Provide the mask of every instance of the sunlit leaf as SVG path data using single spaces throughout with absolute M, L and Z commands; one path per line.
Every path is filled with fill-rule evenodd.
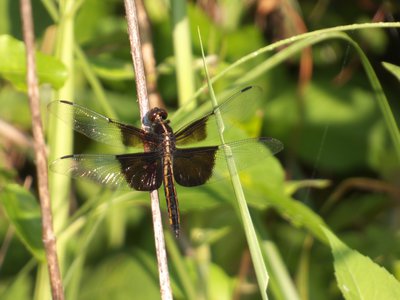
M 24 43 L 8 35 L 2 35 L 0 38 L 0 75 L 10 81 L 17 89 L 26 90 L 26 60 L 25 47 Z M 37 52 L 36 53 L 36 65 L 38 78 L 40 83 L 48 83 L 57 89 L 62 87 L 67 77 L 67 71 L 64 65 L 59 61 L 53 57 Z
M 218 300 L 222 300 L 226 299 L 227 300 L 232 299 L 233 287 L 234 287 L 232 278 L 227 275 L 222 268 L 215 264 L 211 264 L 210 266 L 208 280 L 209 278 L 209 299 Z
M 400 299 L 400 283 L 386 270 L 382 267 L 374 263 L 371 259 L 348 247 L 333 234 L 332 232 L 325 228 L 323 230 L 331 246 L 334 259 L 334 265 L 338 286 L 345 298 L 349 300 L 358 299 L 368 300 L 371 299 Z

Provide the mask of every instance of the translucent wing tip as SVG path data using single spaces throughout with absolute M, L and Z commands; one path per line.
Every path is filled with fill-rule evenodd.
M 49 169 L 54 172 L 59 174 L 63 174 L 65 175 L 69 174 L 74 167 L 74 155 L 65 155 L 53 161 L 49 164 Z
M 284 145 L 283 144 L 280 140 L 270 137 L 261 137 L 260 139 L 259 137 L 259 142 L 263 143 L 271 152 L 272 156 L 273 155 L 283 150 L 284 149 Z

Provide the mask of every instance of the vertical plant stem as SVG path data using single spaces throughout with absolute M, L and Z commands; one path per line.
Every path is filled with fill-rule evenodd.
M 57 32 L 57 39 L 56 57 L 62 61 L 68 70 L 68 77 L 64 85 L 55 95 L 55 99 L 65 99 L 73 102 L 74 96 L 74 15 L 69 14 L 73 1 L 71 0 L 64 0 L 61 8 L 60 17 L 60 21 Z M 53 197 L 53 208 L 55 215 L 55 231 L 60 231 L 64 228 L 67 221 L 69 205 L 70 178 L 68 177 L 54 173 L 52 173 L 50 190 Z M 66 126 L 51 114 L 50 117 L 49 137 L 50 145 L 50 159 L 51 161 L 63 155 L 73 152 L 73 143 L 72 126 Z
M 32 117 L 32 127 L 34 140 L 35 156 L 37 166 L 38 186 L 42 218 L 42 235 L 47 261 L 47 265 L 53 300 L 63 300 L 64 296 L 60 268 L 59 268 L 56 245 L 56 239 L 54 234 L 50 198 L 48 187 L 48 180 L 47 163 L 46 148 L 41 120 L 39 97 L 39 91 L 35 60 L 34 33 L 32 15 L 32 10 L 30 0 L 21 0 L 21 11 L 24 41 L 26 45 L 27 79 L 28 92 Z
M 142 53 L 140 37 L 138 27 L 137 13 L 135 4 L 133 0 L 125 0 L 126 18 L 127 18 L 129 39 L 130 41 L 131 52 L 136 78 L 137 93 L 139 104 L 142 123 L 144 129 L 143 120 L 149 109 L 149 105 L 147 93 L 146 82 L 142 58 Z M 168 299 L 172 299 L 172 293 L 170 283 L 164 236 L 162 226 L 162 221 L 159 202 L 158 191 L 155 190 L 150 193 L 154 232 L 159 275 L 160 289 L 161 297 L 163 300 Z
M 67 69 L 68 73 L 68 77 L 63 87 L 53 94 L 55 99 L 63 99 L 73 101 L 74 97 L 74 24 L 74 13 L 72 13 L 75 1 L 73 0 L 60 0 L 59 13 L 57 17 L 57 40 L 55 56 L 63 62 Z M 69 177 L 52 172 L 50 175 L 50 193 L 52 200 L 52 209 L 54 217 L 54 229 L 56 233 L 61 232 L 66 226 L 68 220 L 69 208 L 69 197 L 71 181 Z M 49 161 L 52 161 L 61 156 L 73 152 L 73 139 L 72 126 L 66 126 L 51 114 L 49 117 L 49 130 L 48 134 L 49 152 Z M 68 240 L 57 243 L 58 254 L 61 272 L 64 268 L 65 256 Z M 38 299 L 46 299 L 44 296 L 45 291 L 37 291 Z
M 178 92 L 179 106 L 182 106 L 191 99 L 195 91 L 194 75 L 192 65 L 192 54 L 190 30 L 187 14 L 186 0 L 176 0 L 171 2 L 172 10 L 173 34 L 174 53 L 177 77 Z
M 262 255 L 260 246 L 257 234 L 255 230 L 242 187 L 231 150 L 225 143 L 223 134 L 224 126 L 222 118 L 219 110 L 216 110 L 215 113 L 218 126 L 220 139 L 224 148 L 224 152 L 233 188 L 237 202 L 237 211 L 241 218 L 244 230 L 251 256 L 262 299 L 267 300 L 268 298 L 267 293 L 267 289 L 269 278 Z M 200 30 L 198 30 L 205 72 L 210 93 L 211 101 L 214 108 L 218 105 L 212 86 L 205 60 L 205 56 L 201 39 Z

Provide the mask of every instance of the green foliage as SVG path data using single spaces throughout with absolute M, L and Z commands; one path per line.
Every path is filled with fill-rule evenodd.
M 44 250 L 42 242 L 42 236 L 41 221 L 40 208 L 37 201 L 34 196 L 21 186 L 14 184 L 10 184 L 3 189 L 0 195 L 2 206 L 10 221 L 16 231 L 16 233 L 20 239 L 24 244 L 38 260 L 43 261 L 45 260 Z
M 30 291 L 32 287 L 32 283 L 28 275 L 24 274 L 25 275 L 19 275 L 14 282 L 10 283 L 1 282 L 3 286 L 0 287 L 0 295 L 1 299 L 8 300 L 18 299 L 19 300 L 27 300 L 31 299 L 31 295 Z
M 349 248 L 334 235 L 330 231 L 325 229 L 325 233 L 329 240 L 334 258 L 335 273 L 339 287 L 345 299 L 396 299 L 400 297 L 400 283 L 389 273 L 383 268 L 372 262 L 370 258 L 362 255 L 356 251 Z
M 172 237 L 165 221 L 170 274 L 175 299 L 260 299 L 260 292 L 267 280 L 256 272 L 247 250 L 259 252 L 257 267 L 269 274 L 267 294 L 270 299 L 399 299 L 399 254 L 397 210 L 400 150 L 398 123 L 399 68 L 396 59 L 398 40 L 386 30 L 398 30 L 399 24 L 353 24 L 372 15 L 359 3 L 350 6 L 346 3 L 327 8 L 312 1 L 301 2 L 268 13 L 243 1 L 218 1 L 206 9 L 193 2 L 187 3 L 189 41 L 175 29 L 171 17 L 173 8 L 165 0 L 145 1 L 151 24 L 158 88 L 175 129 L 211 110 L 197 31 L 201 32 L 211 83 L 219 103 L 244 86 L 259 85 L 263 90 L 264 105 L 250 121 L 232 131 L 235 140 L 253 136 L 271 136 L 284 142 L 285 150 L 276 157 L 261 159 L 257 165 L 240 172 L 240 180 L 246 201 L 240 215 L 230 180 L 222 180 L 197 188 L 178 187 L 182 221 L 182 237 L 178 240 Z M 53 190 L 56 231 L 67 299 L 159 299 L 159 288 L 148 194 L 141 192 L 113 192 L 83 180 L 73 181 L 72 191 L 66 178 L 61 182 L 51 173 Z M 54 55 L 36 54 L 43 107 L 50 101 L 65 97 L 113 118 L 140 126 L 124 9 L 121 1 L 74 1 L 76 17 L 58 8 L 53 1 L 35 1 L 36 47 Z M 45 273 L 44 254 L 41 238 L 40 212 L 37 198 L 35 164 L 32 147 L 4 134 L 0 125 L 0 204 L 5 218 L 0 218 L 0 239 L 5 255 L 1 266 L 0 299 L 47 299 L 48 282 L 39 275 Z M 21 40 L 19 15 L 16 2 L 6 1 L 0 3 L 0 77 L 0 118 L 30 136 L 30 113 L 26 98 L 24 46 Z M 71 133 L 65 124 L 48 121 L 43 109 L 43 120 L 50 140 L 58 139 L 59 155 L 72 154 L 63 144 Z M 74 153 L 123 153 L 128 150 L 101 145 L 75 134 Z M 197 91 L 182 108 L 177 106 L 181 85 L 189 84 L 192 77 Z M 175 48 L 180 38 L 193 59 L 192 65 L 178 66 Z M 308 82 L 299 70 L 304 64 L 304 50 L 312 47 L 312 76 Z M 193 73 L 177 85 L 176 72 L 179 66 Z M 33 180 L 31 192 L 14 183 Z M 301 15 L 309 32 L 301 35 Z M 244 232 L 255 229 L 249 243 Z M 56 36 L 51 35 L 50 22 L 57 28 Z M 49 153 L 54 156 L 55 146 L 49 142 Z M 167 207 L 160 189 L 162 210 Z M 249 206 L 249 214 L 243 219 L 245 209 Z M 63 27 L 69 20 L 74 27 Z M 307 83 L 299 86 L 299 77 Z
M 25 91 L 26 89 L 26 66 L 25 47 L 23 43 L 8 35 L 2 35 L 0 38 L 0 57 L 2 58 L 0 62 L 0 75 L 10 81 L 18 89 Z M 38 79 L 41 84 L 45 83 L 49 83 L 56 89 L 62 87 L 67 77 L 67 72 L 65 66 L 58 60 L 51 56 L 36 52 L 36 62 Z
M 390 72 L 399 80 L 400 80 L 400 67 L 396 65 L 390 63 L 384 62 L 382 63 L 385 68 Z
M 133 253 L 127 254 L 120 254 L 115 256 L 111 256 L 100 264 L 92 269 L 88 269 L 84 276 L 85 280 L 81 283 L 83 287 L 78 299 L 102 299 L 106 300 L 111 298 L 121 300 L 129 298 L 133 296 L 138 299 L 151 299 L 158 298 L 159 294 L 157 281 L 153 279 L 157 277 L 155 262 L 149 254 L 141 251 L 134 251 Z M 99 290 L 99 282 L 102 282 L 101 287 Z
M 266 112 L 266 121 L 272 126 L 276 125 L 271 131 L 274 136 L 292 132 L 300 123 L 303 128 L 297 147 L 298 154 L 311 165 L 315 162 L 315 158 L 319 155 L 318 166 L 321 170 L 331 170 L 337 172 L 345 172 L 366 165 L 368 161 L 368 150 L 367 146 L 370 133 L 376 121 L 378 108 L 371 94 L 362 88 L 343 88 L 338 91 L 334 87 L 316 79 L 314 83 L 309 84 L 305 92 L 305 100 L 304 115 L 300 117 L 297 111 L 297 104 L 292 98 L 294 86 L 273 99 Z M 279 118 L 286 113 L 285 122 L 279 122 Z M 290 135 L 286 140 L 286 144 L 290 142 Z M 351 151 L 348 150 L 351 144 Z

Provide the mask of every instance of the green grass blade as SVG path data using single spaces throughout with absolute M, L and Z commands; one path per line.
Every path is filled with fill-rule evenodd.
M 244 77 L 240 79 L 240 83 L 251 81 L 263 73 L 267 72 L 280 63 L 305 48 L 316 44 L 323 41 L 334 39 L 340 39 L 345 41 L 352 46 L 357 52 L 359 56 L 377 100 L 379 106 L 382 113 L 396 152 L 399 161 L 400 163 L 400 133 L 394 117 L 380 83 L 368 59 L 358 44 L 346 34 L 340 31 L 348 30 L 361 29 L 374 27 L 373 24 L 364 24 L 360 25 L 341 26 L 300 35 L 278 42 L 254 52 L 240 59 L 222 72 L 210 80 L 211 84 L 223 76 L 231 70 L 252 59 L 258 55 L 275 49 L 280 46 L 288 44 L 293 44 L 274 55 L 259 66 L 250 72 Z M 379 23 L 376 27 L 400 27 L 400 23 Z M 206 86 L 204 86 L 195 94 L 197 95 Z
M 173 36 L 174 50 L 175 64 L 177 76 L 179 107 L 185 104 L 193 95 L 195 90 L 194 77 L 192 63 L 193 60 L 192 55 L 191 41 L 189 23 L 187 12 L 187 5 L 185 0 L 177 0 L 171 2 L 173 29 Z
M 67 0 L 62 2 L 59 19 L 57 34 L 56 57 L 63 62 L 68 71 L 68 77 L 63 87 L 54 94 L 54 99 L 59 99 L 74 100 L 74 55 L 73 55 L 75 14 L 71 14 L 69 10 L 73 1 Z M 66 227 L 68 219 L 69 211 L 70 178 L 49 171 L 50 192 L 53 211 L 53 224 L 55 233 L 58 234 Z M 67 154 L 72 153 L 73 137 L 71 126 L 67 126 L 61 122 L 54 116 L 50 116 L 49 121 L 48 143 L 49 145 L 49 163 L 58 157 Z M 61 271 L 65 270 L 65 258 L 67 243 L 57 242 L 58 257 Z M 35 294 L 36 299 L 44 300 L 50 297 L 40 292 Z M 43 283 L 37 283 L 36 287 L 41 290 L 46 290 L 38 287 L 44 284 L 44 277 L 37 277 Z M 47 270 L 47 265 L 41 264 L 39 272 L 43 269 Z
M 238 211 L 242 221 L 249 248 L 259 287 L 262 299 L 268 299 L 267 293 L 267 289 L 269 278 L 265 263 L 262 256 L 261 248 L 251 217 L 240 180 L 236 167 L 233 156 L 231 155 L 229 147 L 225 146 L 225 155 L 227 160 L 227 164 L 231 179 L 238 206 Z M 214 93 L 205 61 L 205 57 L 199 31 L 199 36 L 202 52 L 204 67 L 210 92 L 211 100 L 214 107 L 218 104 Z M 220 137 L 223 144 L 224 142 L 222 117 L 218 118 L 218 112 L 216 113 L 218 125 L 220 132 Z
M 386 62 L 382 62 L 382 65 L 394 76 L 400 81 L 400 67 L 396 65 Z
M 373 23 L 357 24 L 340 26 L 324 29 L 309 32 L 278 41 L 278 42 L 271 44 L 256 51 L 252 52 L 245 56 L 239 59 L 234 63 L 230 65 L 225 69 L 220 72 L 215 76 L 211 79 L 211 83 L 214 83 L 221 78 L 225 76 L 230 72 L 239 67 L 247 63 L 258 56 L 265 53 L 271 52 L 281 47 L 292 44 L 299 41 L 319 36 L 323 38 L 330 34 L 335 33 L 347 31 L 351 31 L 372 28 L 396 28 L 400 27 L 400 22 L 384 22 L 379 23 Z M 198 97 L 207 88 L 207 84 L 205 84 L 194 94 L 193 98 Z
M 262 245 L 262 253 L 267 267 L 270 274 L 270 289 L 275 299 L 287 299 L 296 300 L 300 299 L 295 286 L 293 282 L 290 277 L 290 274 L 279 252 L 278 248 L 273 241 L 269 238 L 258 212 L 254 210 L 252 214 L 255 226 L 260 235 L 260 241 Z

